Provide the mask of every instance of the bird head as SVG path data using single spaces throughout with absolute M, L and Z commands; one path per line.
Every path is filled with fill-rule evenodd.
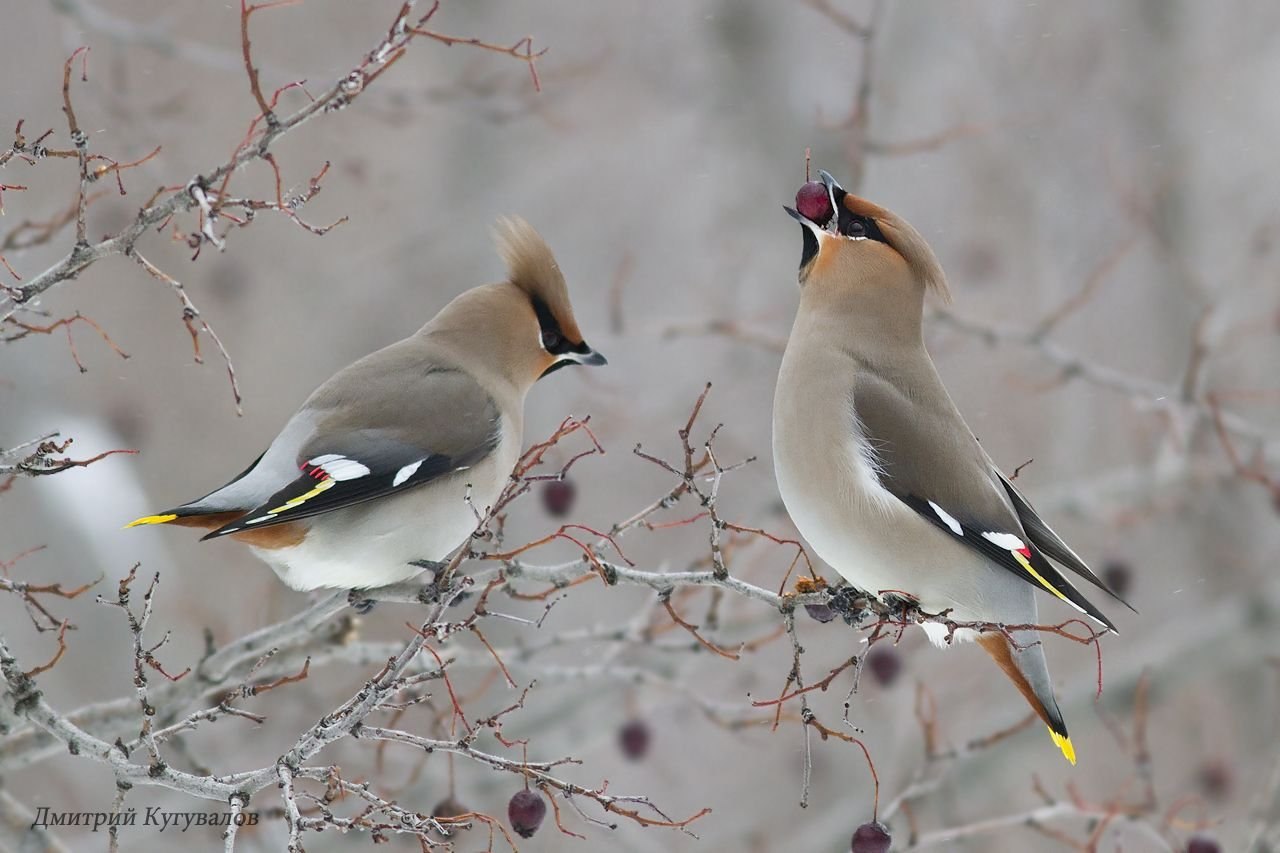
M 607 364 L 606 358 L 588 345 L 575 320 L 564 277 L 551 251 L 541 236 L 523 218 L 500 219 L 495 230 L 498 248 L 508 267 L 506 281 L 474 288 L 458 296 L 418 333 L 442 343 L 473 372 L 490 374 L 524 392 L 539 379 L 562 367 L 577 364 L 595 366 Z
M 542 238 L 527 222 L 517 217 L 500 219 L 497 228 L 499 250 L 508 265 L 508 281 L 524 293 L 538 323 L 540 352 L 535 357 L 540 369 L 538 379 L 564 367 L 574 365 L 600 366 L 607 363 L 605 357 L 588 346 L 575 320 L 564 277 L 549 247 Z
M 908 223 L 893 213 L 867 200 L 847 192 L 824 170 L 820 182 L 807 182 L 796 195 L 796 208 L 783 208 L 802 225 L 803 244 L 799 272 L 801 288 L 832 291 L 831 295 L 853 296 L 856 292 L 884 299 L 919 297 L 929 288 L 947 298 L 945 278 L 939 263 L 923 237 Z

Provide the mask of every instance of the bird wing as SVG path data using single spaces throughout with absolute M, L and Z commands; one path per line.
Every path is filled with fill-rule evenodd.
M 1114 631 L 1114 625 L 1046 558 L 1043 544 L 1025 530 L 1017 502 L 1030 506 L 1020 496 L 1015 499 L 936 378 L 911 386 L 910 392 L 870 371 L 860 371 L 853 392 L 855 423 L 873 456 L 883 488 L 951 538 L 990 559 L 1020 579 L 1046 591 Z M 1031 525 L 1032 532 L 1048 528 L 1032 514 L 1039 526 Z M 1062 553 L 1056 545 L 1049 544 L 1048 553 Z M 1096 581 L 1091 572 L 1084 576 Z
M 315 434 L 302 445 L 297 457 L 298 475 L 256 507 L 204 537 L 213 538 L 249 529 L 299 520 L 421 486 L 447 474 L 468 469 L 491 454 L 501 439 L 501 416 L 494 398 L 469 375 L 451 366 L 395 364 L 414 357 L 414 353 L 390 348 L 350 366 L 317 390 L 303 407 L 318 419 Z
M 1137 612 L 1131 605 L 1115 592 L 1101 579 L 1090 568 L 1039 515 L 1024 495 L 1015 487 L 1010 479 L 998 471 L 994 472 L 1009 496 L 1025 531 L 1034 545 L 1046 555 L 1092 583 L 1132 611 Z

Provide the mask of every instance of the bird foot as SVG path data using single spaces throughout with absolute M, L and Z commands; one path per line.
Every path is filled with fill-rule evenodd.
M 444 571 L 449 564 L 445 561 L 422 560 L 409 560 L 409 565 L 431 572 L 431 578 L 419 589 L 418 600 L 424 604 L 434 604 L 440 600 L 442 591 L 440 584 L 444 576 Z
M 906 622 L 914 622 L 921 613 L 919 601 L 907 595 L 899 595 L 892 593 L 886 593 L 881 597 L 889 611 L 887 615 L 897 621 Z
M 867 594 L 851 586 L 841 586 L 832 592 L 828 606 L 843 618 L 847 625 L 859 627 L 871 617 L 875 615 L 870 606 L 871 600 Z
M 377 603 L 374 599 L 368 598 L 365 590 L 352 588 L 348 593 L 348 603 L 358 614 L 363 615 L 368 613 Z

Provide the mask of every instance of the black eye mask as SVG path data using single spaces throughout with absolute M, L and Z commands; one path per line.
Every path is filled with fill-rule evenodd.
M 535 298 L 532 302 L 540 328 L 542 345 L 548 353 L 558 356 L 573 352 L 582 352 L 581 346 L 574 346 L 565 337 L 547 305 L 541 300 Z
M 875 220 L 869 217 L 851 213 L 840 206 L 839 212 L 838 231 L 844 236 L 856 238 L 865 238 L 886 244 L 889 244 Z
M 845 207 L 843 202 L 848 192 L 836 186 L 833 190 L 835 205 L 838 216 L 837 231 L 847 237 L 869 239 L 889 245 L 875 220 L 870 217 L 853 213 Z

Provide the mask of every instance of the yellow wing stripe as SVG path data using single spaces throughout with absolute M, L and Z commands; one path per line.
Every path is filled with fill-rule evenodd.
M 1049 728 L 1049 732 L 1054 743 L 1062 752 L 1071 765 L 1076 765 L 1076 755 L 1073 744 L 1068 736 L 1061 735 Z
M 1010 552 L 1022 567 L 1028 573 L 1045 588 L 1060 599 L 1069 603 L 1071 603 L 1068 598 L 1033 568 L 1027 558 L 1017 551 Z M 1060 736 L 1055 734 L 1055 743 Z M 1066 745 L 1070 745 L 1068 740 Z M 1074 758 L 1072 762 L 1074 765 Z
M 163 514 L 141 517 L 125 525 L 122 529 L 126 529 L 142 525 L 161 524 L 169 522 L 177 518 L 177 514 Z
M 268 511 L 267 515 L 276 515 L 293 508 L 320 494 L 333 487 L 339 481 L 332 479 L 326 479 L 321 481 L 311 490 L 299 496 L 292 498 L 279 507 Z
M 298 506 L 333 487 L 337 481 L 333 479 L 325 479 L 317 483 L 315 487 L 303 494 L 289 500 L 279 507 L 271 510 L 262 517 L 273 516 Z M 123 529 L 144 525 L 161 524 L 172 521 L 179 516 L 171 513 L 141 517 L 125 525 Z

